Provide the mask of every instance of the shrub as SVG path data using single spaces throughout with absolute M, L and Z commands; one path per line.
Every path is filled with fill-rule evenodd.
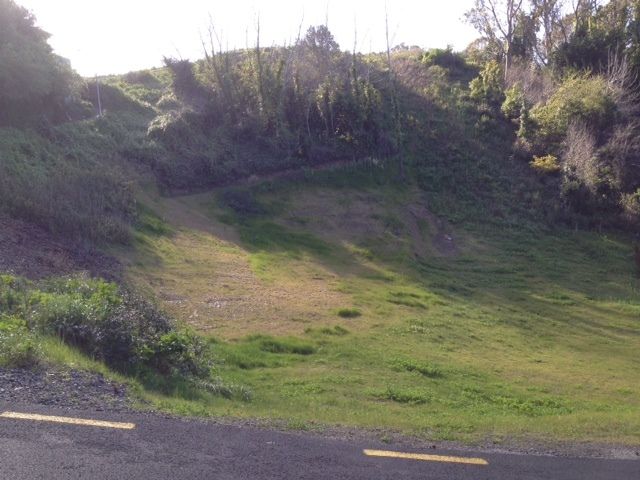
M 567 132 L 571 122 L 580 122 L 597 132 L 605 132 L 615 119 L 616 109 L 613 94 L 606 80 L 600 76 L 575 75 L 565 79 L 545 104 L 538 105 L 532 109 L 532 116 L 538 125 L 540 134 L 549 141 L 559 142 Z
M 453 51 L 453 50 L 450 46 L 446 48 L 433 48 L 425 52 L 422 56 L 422 63 L 429 66 L 434 65 L 445 68 L 451 72 L 463 72 L 468 69 L 467 63 L 462 55 Z
M 408 292 L 398 291 L 400 292 L 389 292 L 388 296 L 387 301 L 394 304 L 399 305 L 415 308 L 425 309 L 428 307 L 421 301 L 422 297 L 419 295 L 414 293 Z
M 598 161 L 596 155 L 596 142 L 595 137 L 591 132 L 587 125 L 578 121 L 570 122 L 564 144 L 563 166 L 567 177 L 572 177 L 589 189 L 593 190 L 598 181 L 599 174 Z
M 37 366 L 41 360 L 41 348 L 36 336 L 23 329 L 11 331 L 0 330 L 0 365 L 12 368 L 29 368 Z
M 198 388 L 204 390 L 214 395 L 229 399 L 235 399 L 246 402 L 252 401 L 253 393 L 251 389 L 243 385 L 224 383 L 221 378 L 216 378 L 212 381 L 206 380 L 195 380 L 194 385 Z
M 166 375 L 176 374 L 206 377 L 211 369 L 206 346 L 198 337 L 190 332 L 177 330 L 173 322 L 156 309 L 151 303 L 130 292 L 122 291 L 113 283 L 81 277 L 75 277 L 59 280 L 51 280 L 42 284 L 40 289 L 31 288 L 28 293 L 24 313 L 27 324 L 32 332 L 58 336 L 66 343 L 76 347 L 92 357 L 102 360 L 115 369 L 126 372 L 135 371 L 143 367 L 147 367 Z
M 557 157 L 549 154 L 541 157 L 535 156 L 534 155 L 533 159 L 530 163 L 531 167 L 540 173 L 547 174 L 553 174 L 558 173 L 561 169 Z
M 612 176 L 612 180 L 617 188 L 624 192 L 629 192 L 633 193 L 640 185 L 640 171 L 638 160 L 640 157 L 640 124 L 636 121 L 631 121 L 627 123 L 621 124 L 615 126 L 611 135 L 607 142 L 599 151 L 599 156 L 605 165 L 610 169 Z
M 490 61 L 480 73 L 481 74 L 470 83 L 470 95 L 472 99 L 487 104 L 489 107 L 498 109 L 505 99 L 502 85 L 502 70 L 500 65 L 495 61 Z
M 349 330 L 346 329 L 338 325 L 337 325 L 332 328 L 328 327 L 320 328 L 319 332 L 326 335 L 337 336 L 344 336 L 348 334 L 349 334 Z M 313 331 L 312 329 L 309 331 Z
M 0 311 L 8 314 L 16 312 L 20 307 L 24 307 L 26 299 L 24 292 L 25 282 L 22 280 L 10 275 L 0 275 Z
M 632 223 L 636 223 L 640 221 L 640 188 L 633 193 L 623 194 L 621 199 L 621 203 L 625 213 L 629 219 Z
M 529 141 L 533 136 L 536 126 L 534 121 L 531 117 L 530 108 L 523 102 L 520 109 L 519 122 L 519 128 L 517 132 L 518 141 L 519 140 L 529 143 Z
M 519 118 L 522 109 L 525 103 L 524 93 L 520 85 L 516 83 L 510 88 L 505 91 L 505 99 L 501 106 L 501 110 L 504 115 L 511 120 L 515 120 Z
M 165 375 L 173 374 L 188 375 L 199 377 L 207 377 L 210 370 L 206 345 L 198 336 L 189 331 L 179 331 L 173 330 L 161 336 L 155 344 L 145 345 L 141 348 L 139 354 L 145 362 Z

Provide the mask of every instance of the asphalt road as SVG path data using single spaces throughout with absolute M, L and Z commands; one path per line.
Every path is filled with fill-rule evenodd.
M 378 442 L 340 440 L 302 433 L 286 433 L 243 426 L 233 426 L 168 418 L 145 414 L 115 414 L 103 412 L 81 412 L 12 405 L 0 403 L 0 480 L 41 479 L 261 479 L 440 479 L 445 480 L 518 479 L 586 480 L 591 479 L 640 480 L 640 460 L 618 460 L 519 455 L 468 451 L 445 451 L 438 449 L 403 449 Z M 136 427 L 127 430 L 85 425 L 78 425 L 2 417 L 3 412 L 29 413 L 133 423 Z M 373 449 L 438 456 L 437 461 L 378 457 L 364 455 L 366 449 Z M 467 460 L 486 464 L 449 463 L 441 460 Z

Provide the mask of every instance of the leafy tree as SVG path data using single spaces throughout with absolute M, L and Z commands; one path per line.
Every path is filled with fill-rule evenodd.
M 630 0 L 613 0 L 603 7 L 596 2 L 577 2 L 573 15 L 573 31 L 564 42 L 560 44 L 552 55 L 553 64 L 556 70 L 576 69 L 601 73 L 606 71 L 612 57 L 625 55 L 628 47 L 633 46 L 628 43 L 627 37 L 631 34 L 630 29 L 633 16 Z
M 24 123 L 43 116 L 52 121 L 59 121 L 67 119 L 72 105 L 77 98 L 81 82 L 66 60 L 54 54 L 47 42 L 49 35 L 35 25 L 35 17 L 28 11 L 11 0 L 0 0 L 0 125 Z
M 565 0 L 530 0 L 531 12 L 531 17 L 534 19 L 536 32 L 535 54 L 537 63 L 545 66 L 548 65 L 554 52 L 561 43 L 567 41 L 568 30 L 563 12 L 566 2 Z
M 475 0 L 474 7 L 466 13 L 466 19 L 471 24 L 493 45 L 497 47 L 504 64 L 504 73 L 506 75 L 511 65 L 514 54 L 518 23 L 521 19 L 521 15 L 523 12 L 524 0 Z

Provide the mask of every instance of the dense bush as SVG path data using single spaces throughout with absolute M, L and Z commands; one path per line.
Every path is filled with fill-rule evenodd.
M 198 336 L 187 331 L 177 331 L 173 330 L 160 336 L 154 345 L 146 345 L 139 349 L 140 356 L 143 361 L 163 374 L 193 375 L 197 377 L 207 377 L 211 366 L 207 362 L 207 346 Z
M 501 107 L 502 113 L 508 118 L 512 120 L 520 119 L 519 118 L 524 107 L 526 109 L 526 102 L 522 88 L 519 84 L 516 83 L 510 88 L 505 91 L 505 99 Z
M 19 324 L 11 334 L 0 338 L 4 346 L 14 348 L 11 356 L 15 362 L 22 358 L 33 358 L 37 350 L 35 340 L 36 334 L 57 336 L 70 345 L 120 371 L 133 373 L 147 367 L 164 375 L 180 374 L 201 377 L 208 377 L 210 366 L 205 344 L 196 336 L 186 331 L 178 330 L 172 321 L 162 314 L 151 304 L 135 294 L 123 291 L 114 284 L 82 277 L 51 280 L 36 285 L 8 276 L 2 276 L 0 280 L 0 311 L 6 316 L 11 315 Z
M 575 75 L 567 78 L 562 82 L 546 103 L 538 105 L 532 110 L 532 116 L 539 126 L 539 133 L 549 141 L 560 141 L 566 135 L 570 122 L 580 121 L 596 132 L 606 132 L 613 123 L 616 117 L 616 107 L 612 93 L 606 80 L 599 76 Z
M 154 120 L 148 131 L 148 135 L 168 150 L 167 156 L 156 161 L 155 168 L 162 183 L 174 189 L 225 183 L 243 176 L 374 155 L 388 155 L 398 148 L 391 119 L 398 111 L 389 90 L 389 75 L 378 66 L 359 55 L 343 53 L 326 27 L 313 27 L 293 46 L 222 52 L 208 51 L 205 60 L 193 63 L 165 58 L 166 67 L 172 74 L 173 96 L 180 101 L 180 107 Z
M 465 79 L 474 74 L 475 70 L 472 66 L 469 65 L 462 54 L 453 51 L 450 46 L 445 49 L 437 48 L 431 49 L 425 52 L 422 56 L 422 62 L 428 66 L 437 66 L 446 69 L 448 75 L 452 80 L 461 79 Z
M 470 84 L 470 96 L 475 100 L 481 102 L 494 109 L 498 109 L 502 104 L 505 98 L 502 83 L 503 74 L 500 66 L 496 61 L 491 61 L 485 65 L 479 76 L 474 79 Z
M 7 331 L 0 328 L 0 366 L 15 368 L 29 368 L 37 366 L 41 361 L 41 349 L 37 337 L 24 329 L 12 331 Z M 0 317 L 0 324 L 2 319 Z

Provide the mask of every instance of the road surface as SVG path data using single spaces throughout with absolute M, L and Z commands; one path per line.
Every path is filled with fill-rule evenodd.
M 311 434 L 281 432 L 245 426 L 235 426 L 163 417 L 159 415 L 77 411 L 0 403 L 0 479 L 14 480 L 55 479 L 240 479 L 381 479 L 459 480 L 504 479 L 531 480 L 536 479 L 571 480 L 640 480 L 640 460 L 622 460 L 521 455 L 464 450 L 416 449 L 401 448 L 375 441 L 334 439 Z

